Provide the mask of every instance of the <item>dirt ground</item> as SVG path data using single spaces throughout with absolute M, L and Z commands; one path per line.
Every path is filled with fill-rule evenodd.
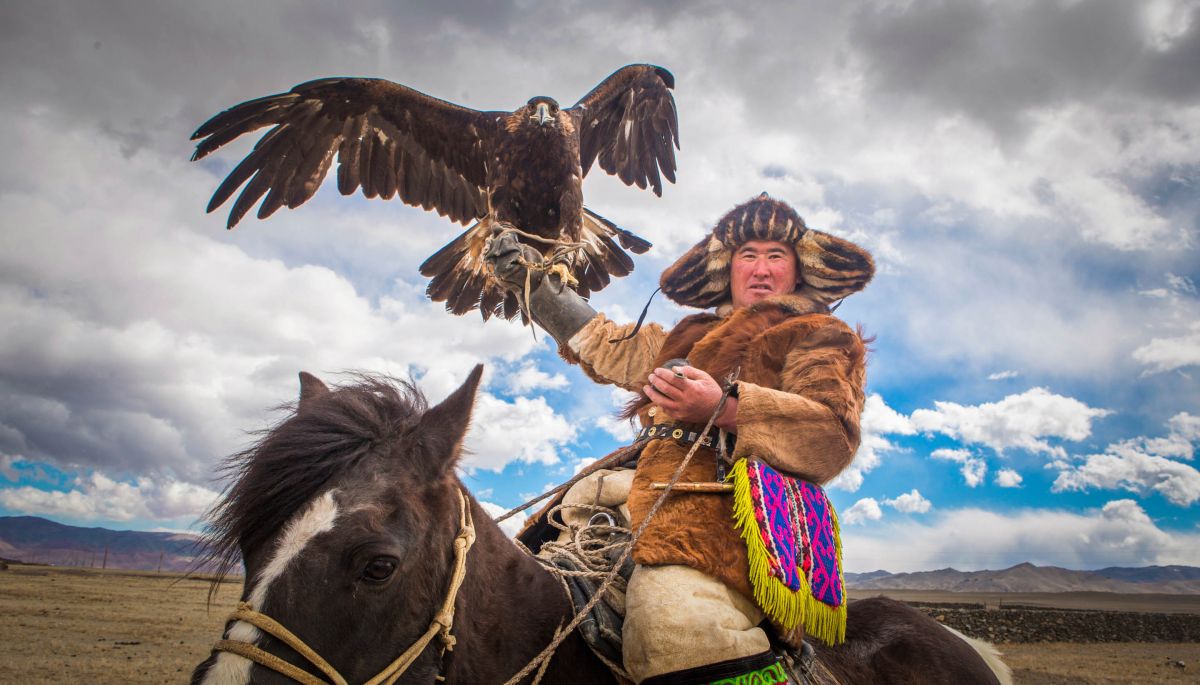
M 210 612 L 206 606 L 208 582 L 163 574 L 14 565 L 0 573 L 0 683 L 40 684 L 45 683 L 186 683 L 192 668 L 207 656 L 239 594 L 241 581 L 221 586 Z M 1147 683 L 1200 683 L 1200 644 L 1120 643 L 1095 644 L 1039 643 L 1000 645 L 1019 683 L 1065 685 Z M 1169 664 L 1180 660 L 1187 668 Z
M 1015 644 L 1011 643 L 998 646 L 1013 671 L 1015 683 L 1023 685 L 1147 685 L 1159 683 L 1200 683 L 1200 643 L 1118 643 L 1084 644 L 1059 643 Z M 1186 667 L 1181 668 L 1171 662 L 1182 662 Z
M 42 684 L 57 683 L 186 683 L 193 667 L 208 655 L 211 644 L 219 637 L 227 615 L 240 595 L 240 583 L 223 585 L 210 612 L 206 608 L 208 582 L 145 572 L 107 571 L 15 565 L 0 573 L 0 683 Z

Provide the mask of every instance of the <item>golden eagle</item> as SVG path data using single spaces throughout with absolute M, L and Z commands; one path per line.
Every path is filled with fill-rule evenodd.
M 678 127 L 671 72 L 653 65 L 629 65 L 614 72 L 568 110 L 549 97 L 535 97 L 514 112 L 482 112 L 452 104 L 388 80 L 363 78 L 327 78 L 304 83 L 287 92 L 244 102 L 210 118 L 191 137 L 199 141 L 192 159 L 198 160 L 245 133 L 272 126 L 215 191 L 206 211 L 212 212 L 245 185 L 230 211 L 227 227 L 231 228 L 264 196 L 256 214 L 263 220 L 284 205 L 292 209 L 309 200 L 322 182 L 336 153 L 338 189 L 346 196 L 361 188 L 365 197 L 392 197 L 472 226 L 424 262 L 420 273 L 432 279 L 426 293 L 457 315 L 478 307 L 485 320 L 494 313 L 511 319 L 520 311 L 516 297 L 499 287 L 486 270 L 482 258 L 488 238 L 501 227 L 517 227 L 523 241 L 564 264 L 583 296 L 606 286 L 611 276 L 627 276 L 634 264 L 622 247 L 640 254 L 651 244 L 583 207 L 582 180 L 594 162 L 626 183 L 661 194 L 662 178 L 675 182 Z

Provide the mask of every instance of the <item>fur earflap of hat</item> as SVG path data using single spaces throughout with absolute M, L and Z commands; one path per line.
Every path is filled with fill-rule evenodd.
M 752 240 L 776 241 L 794 245 L 801 282 L 795 293 L 815 301 L 828 305 L 864 288 L 874 274 L 874 262 L 867 251 L 851 242 L 808 227 L 794 209 L 784 202 L 771 198 L 765 193 L 737 206 L 720 219 L 710 234 L 695 245 L 661 274 L 660 285 L 665 295 L 678 304 L 705 309 L 721 305 L 730 300 L 730 267 L 734 251 L 741 245 Z

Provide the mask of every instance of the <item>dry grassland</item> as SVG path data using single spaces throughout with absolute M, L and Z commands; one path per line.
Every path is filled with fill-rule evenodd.
M 222 585 L 210 613 L 206 610 L 207 581 L 143 572 L 94 570 L 14 565 L 0 575 L 0 683 L 186 683 L 192 668 L 208 655 L 211 644 L 220 637 L 225 618 L 240 595 L 240 583 Z
M 1005 661 L 1013 670 L 1015 682 L 1021 685 L 1151 685 L 1159 683 L 1200 683 L 1200 643 L 1119 643 L 1083 644 L 1061 643 L 1010 644 L 999 645 Z M 1184 663 L 1186 668 L 1170 665 L 1174 660 Z
M 851 600 L 877 596 L 885 596 L 905 602 L 944 604 L 977 604 L 992 608 L 1014 607 L 1018 606 L 1084 610 L 1102 610 L 1135 612 L 1200 614 L 1200 595 L 1122 594 L 1099 592 L 1027 593 L 977 592 L 954 592 L 919 590 L 861 590 L 851 589 L 848 594 Z
M 239 594 L 241 582 L 224 585 L 218 593 L 211 612 L 206 609 L 207 581 L 150 573 L 14 565 L 0 575 L 0 683 L 186 683 L 193 666 L 207 656 Z M 1004 644 L 1002 648 L 1020 683 L 1064 685 L 1147 683 L 1200 683 L 1200 644 L 1127 643 L 1087 644 Z M 1187 663 L 1186 670 L 1168 664 L 1168 659 Z M 941 601 L 969 601 L 941 593 Z

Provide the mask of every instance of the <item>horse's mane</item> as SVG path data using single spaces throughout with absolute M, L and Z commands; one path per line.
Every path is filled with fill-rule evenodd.
M 288 413 L 278 424 L 257 433 L 261 436 L 251 447 L 226 459 L 219 471 L 232 480 L 221 499 L 206 516 L 211 527 L 204 540 L 205 549 L 195 568 L 217 567 L 210 596 L 225 576 L 238 565 L 241 553 L 259 549 L 303 506 L 323 490 L 330 479 L 356 464 L 377 445 L 391 440 L 412 428 L 428 407 L 425 397 L 411 382 L 380 376 L 357 374 L 353 383 L 305 401 L 302 408 L 295 402 L 278 407 Z

